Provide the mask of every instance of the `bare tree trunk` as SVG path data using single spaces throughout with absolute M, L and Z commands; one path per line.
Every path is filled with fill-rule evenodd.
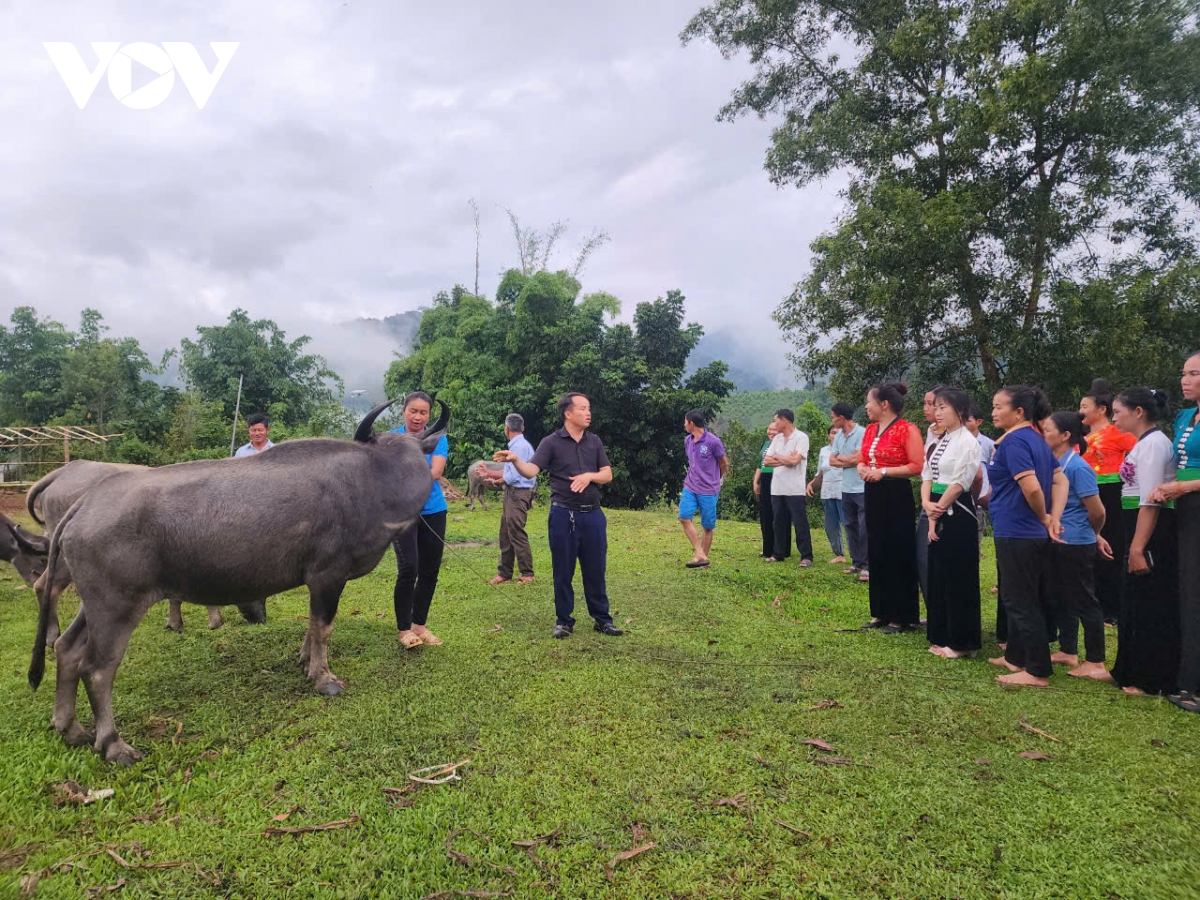
M 470 198 L 469 205 L 473 214 L 474 225 L 476 241 L 475 254 L 475 268 L 474 295 L 479 296 L 480 247 L 480 215 L 478 206 L 474 198 Z

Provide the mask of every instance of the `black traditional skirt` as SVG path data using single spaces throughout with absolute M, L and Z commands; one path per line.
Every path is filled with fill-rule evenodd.
M 915 531 L 916 509 L 910 480 L 886 478 L 878 482 L 867 482 L 865 486 L 865 506 L 870 577 L 869 584 L 870 611 L 873 618 L 902 625 L 916 625 L 919 621 L 919 603 L 916 536 Z
M 928 558 L 929 572 L 929 595 L 926 600 L 927 614 L 927 636 L 931 645 L 948 647 L 961 653 L 981 648 L 981 608 L 977 521 L 973 500 L 968 492 L 964 492 L 937 521 L 938 540 L 929 542 Z M 932 499 L 936 502 L 943 495 L 934 492 Z
M 1177 680 L 1180 657 L 1180 605 L 1176 513 L 1174 509 L 1160 508 L 1156 525 L 1146 549 L 1154 560 L 1150 572 L 1136 575 L 1127 573 L 1118 634 L 1118 649 L 1112 675 L 1117 684 L 1123 687 L 1136 687 L 1152 695 L 1173 690 Z M 1127 568 L 1128 552 L 1137 528 L 1138 509 L 1127 509 L 1123 511 L 1127 540 L 1124 557 Z

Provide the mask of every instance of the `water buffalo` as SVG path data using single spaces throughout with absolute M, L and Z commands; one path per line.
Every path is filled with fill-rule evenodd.
M 46 572 L 38 582 L 40 614 L 29 674 L 30 685 L 37 688 L 44 674 L 49 609 L 65 585 L 62 563 L 68 564 L 81 600 L 79 613 L 55 645 L 57 680 L 53 726 L 71 747 L 90 743 L 107 761 L 128 765 L 141 756 L 118 735 L 112 711 L 112 684 L 132 632 L 150 606 L 167 596 L 195 603 L 252 602 L 305 584 L 311 597 L 308 624 L 299 659 L 318 694 L 337 695 L 345 686 L 328 668 L 328 644 L 344 584 L 374 570 L 399 531 L 417 521 L 434 483 L 424 454 L 432 452 L 446 427 L 450 411 L 443 401 L 438 421 L 419 436 L 373 433 L 372 423 L 394 400 L 374 408 L 361 422 L 352 441 L 318 438 L 286 442 L 261 455 L 231 460 L 194 462 L 115 475 L 95 486 L 70 509 L 52 536 Z M 75 719 L 77 692 L 82 679 L 93 711 L 94 739 Z
M 476 470 L 478 466 L 482 465 L 491 472 L 498 473 L 503 472 L 504 464 L 481 460 L 476 460 L 470 464 L 467 470 L 468 478 L 468 499 L 471 511 L 475 510 L 475 502 L 477 498 L 486 512 L 485 491 L 490 490 L 499 491 L 503 489 L 503 483 L 497 484 L 481 477 Z
M 47 536 L 34 534 L 22 528 L 6 516 L 0 513 L 0 560 L 12 563 L 27 585 L 33 585 L 45 568 L 49 540 Z
M 31 487 L 26 496 L 26 507 L 30 516 L 45 528 L 46 534 L 50 535 L 74 503 L 96 485 L 117 474 L 124 472 L 143 472 L 149 470 L 145 466 L 85 460 L 76 460 L 48 474 Z M 180 600 L 170 599 L 167 628 L 182 634 L 183 626 Z M 260 624 L 266 621 L 265 602 L 241 607 L 243 617 L 251 623 Z M 220 628 L 223 622 L 219 606 L 214 605 L 207 608 L 210 629 Z M 59 630 L 56 608 L 52 612 L 49 643 L 52 647 Z

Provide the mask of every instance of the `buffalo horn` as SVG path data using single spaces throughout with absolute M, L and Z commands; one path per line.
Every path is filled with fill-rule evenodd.
M 397 401 L 393 399 L 381 404 L 369 411 L 360 423 L 354 435 L 354 441 L 362 443 L 368 443 L 372 439 L 373 433 L 373 425 L 377 417 Z

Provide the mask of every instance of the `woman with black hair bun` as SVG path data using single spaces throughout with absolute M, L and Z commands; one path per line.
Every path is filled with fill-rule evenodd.
M 920 474 L 924 464 L 921 434 L 916 426 L 901 418 L 907 386 L 898 382 L 874 385 L 867 394 L 866 411 L 872 423 L 866 427 L 860 451 L 853 456 L 858 460 L 857 471 L 865 484 L 865 498 L 871 619 L 863 628 L 880 628 L 886 635 L 911 630 L 920 621 L 915 523 L 916 511 L 910 479 Z
M 1082 460 L 1089 465 L 1097 478 L 1100 500 L 1105 510 L 1105 524 L 1101 535 L 1115 551 L 1116 558 L 1109 559 L 1097 555 L 1095 569 L 1096 593 L 1107 625 L 1117 626 L 1124 581 L 1124 568 L 1120 558 L 1126 545 L 1121 502 L 1120 468 L 1127 454 L 1136 444 L 1136 438 L 1118 429 L 1111 421 L 1113 396 L 1105 379 L 1097 378 L 1093 382 L 1090 390 L 1080 401 L 1079 411 L 1087 428 L 1087 447 Z
M 1003 585 L 1000 595 L 1008 625 L 1008 640 L 1003 656 L 988 660 L 993 664 L 1010 670 L 996 680 L 1005 686 L 1046 687 L 1052 670 L 1047 623 L 1049 612 L 1045 605 L 1050 596 L 1045 583 L 1050 573 L 1050 543 L 1061 541 L 1061 515 L 1068 497 L 1068 483 L 1051 451 L 1034 426 L 1052 413 L 1045 395 L 1040 389 L 1027 386 L 1003 387 L 993 398 L 992 416 L 994 425 L 1005 432 L 999 439 L 988 471 L 993 493 L 989 508 L 992 517 L 998 575 Z
M 1138 441 L 1121 466 L 1123 512 L 1127 536 L 1125 589 L 1118 634 L 1118 650 L 1112 674 L 1115 681 L 1128 694 L 1158 694 L 1172 691 L 1177 681 L 1180 652 L 1180 616 L 1176 522 L 1172 504 L 1153 500 L 1157 488 L 1176 479 L 1173 444 L 1156 425 L 1167 413 L 1167 396 L 1164 391 L 1143 387 L 1124 390 L 1114 402 L 1114 421 L 1119 429 L 1133 435 Z
M 1043 437 L 1058 461 L 1068 484 L 1068 499 L 1062 515 L 1063 543 L 1052 544 L 1051 551 L 1054 596 L 1059 600 L 1060 612 L 1058 616 L 1059 651 L 1051 656 L 1052 663 L 1073 666 L 1068 675 L 1104 681 L 1113 681 L 1106 668 L 1104 617 L 1094 589 L 1096 560 L 1112 560 L 1114 553 L 1103 535 L 1106 512 L 1099 495 L 1099 486 L 1095 472 L 1080 456 L 1085 448 L 1083 416 L 1075 412 L 1057 412 L 1042 422 Z M 1084 629 L 1085 661 L 1080 665 L 1078 657 L 1078 635 L 1081 621 Z
M 1180 604 L 1180 633 L 1181 655 L 1178 678 L 1178 692 L 1167 698 L 1184 711 L 1200 712 L 1200 349 L 1185 360 L 1181 378 L 1181 392 L 1187 403 L 1175 417 L 1173 443 L 1175 450 L 1176 481 L 1163 483 L 1150 495 L 1153 502 L 1175 501 L 1179 548 L 1178 557 Z

